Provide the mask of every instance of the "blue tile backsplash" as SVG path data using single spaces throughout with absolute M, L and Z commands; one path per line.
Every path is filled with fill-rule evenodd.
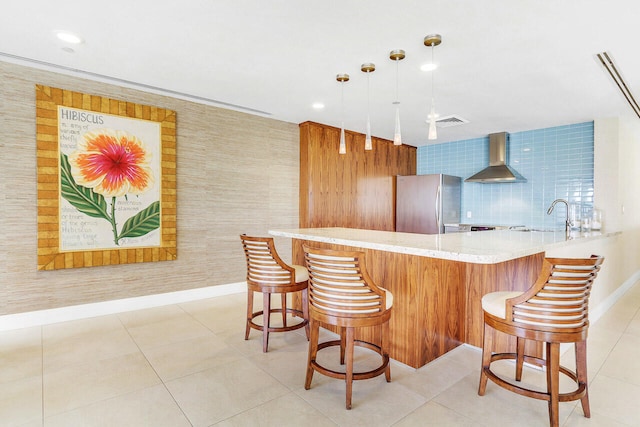
M 585 214 L 593 208 L 594 166 L 594 122 L 576 124 L 514 133 L 509 134 L 507 149 L 507 163 L 527 179 L 527 183 L 501 183 L 495 184 L 463 183 L 461 214 L 461 222 L 476 224 L 521 225 L 536 228 L 563 229 L 566 210 L 563 204 L 558 205 L 551 216 L 545 214 L 554 199 L 561 198 L 579 205 Z M 485 137 L 419 147 L 417 151 L 417 174 L 442 173 L 461 177 L 465 179 L 488 166 L 489 136 Z M 469 211 L 472 218 L 466 217 Z

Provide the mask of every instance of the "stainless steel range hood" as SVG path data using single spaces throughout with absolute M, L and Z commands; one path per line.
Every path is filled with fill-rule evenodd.
M 489 135 L 489 166 L 477 173 L 466 179 L 465 182 L 494 183 L 503 183 L 526 182 L 526 179 L 516 171 L 506 164 L 507 152 L 507 144 L 508 134 L 504 132 Z

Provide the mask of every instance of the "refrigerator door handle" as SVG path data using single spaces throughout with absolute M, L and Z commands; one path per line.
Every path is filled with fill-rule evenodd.
M 435 214 L 436 224 L 438 228 L 438 233 L 439 235 L 442 231 L 440 216 L 440 202 L 442 185 L 438 185 L 437 191 L 436 193 Z

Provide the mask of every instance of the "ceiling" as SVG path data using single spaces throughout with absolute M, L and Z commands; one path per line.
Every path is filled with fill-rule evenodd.
M 414 146 L 479 137 L 499 131 L 515 132 L 582 122 L 599 118 L 635 115 L 595 55 L 606 50 L 614 60 L 632 92 L 640 97 L 640 59 L 637 29 L 640 5 L 636 0 L 486 0 L 480 1 L 428 0 L 370 1 L 346 0 L 182 0 L 178 2 L 151 0 L 112 0 L 108 2 L 25 0 L 3 3 L 0 18 L 0 61 L 11 62 L 159 93 L 294 123 L 313 121 L 340 127 L 342 119 L 346 129 L 365 133 L 367 113 L 369 109 L 373 136 L 393 139 L 397 70 L 403 142 Z M 427 141 L 427 120 L 431 99 L 431 74 L 418 68 L 431 60 L 431 49 L 423 44 L 424 37 L 435 32 L 442 35 L 442 44 L 433 50 L 439 68 L 434 72 L 435 106 L 439 116 L 457 115 L 470 123 L 439 129 L 437 141 Z M 72 31 L 85 39 L 81 45 L 70 45 L 55 38 L 54 30 Z M 341 102 L 341 86 L 336 80 L 337 73 L 349 73 L 350 81 L 344 84 L 344 114 Z M 390 50 L 404 49 L 407 57 L 397 64 L 388 59 Z M 360 65 L 372 61 L 376 69 L 368 80 Z M 323 102 L 324 110 L 312 109 L 313 102 Z

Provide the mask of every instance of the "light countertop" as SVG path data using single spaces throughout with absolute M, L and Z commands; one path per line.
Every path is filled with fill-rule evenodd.
M 564 246 L 570 245 L 574 242 L 606 238 L 620 233 L 618 232 L 609 233 L 605 232 L 573 233 L 568 240 L 564 232 L 554 232 L 502 230 L 470 232 L 432 235 L 346 228 L 304 228 L 300 229 L 269 230 L 270 235 L 282 237 L 378 250 L 466 262 L 484 264 L 493 264 L 531 255 Z

